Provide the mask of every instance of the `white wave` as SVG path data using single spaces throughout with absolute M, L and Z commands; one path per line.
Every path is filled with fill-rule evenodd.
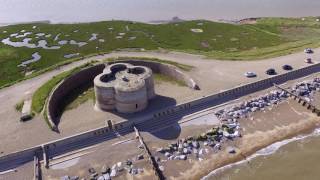
M 292 142 L 298 141 L 306 138 L 311 137 L 319 136 L 320 134 L 320 128 L 316 128 L 311 134 L 305 135 L 301 135 L 288 139 L 274 143 L 258 151 L 252 155 L 243 160 L 230 164 L 227 165 L 214 170 L 207 175 L 201 178 L 201 180 L 207 180 L 215 174 L 219 172 L 221 172 L 225 170 L 244 163 L 248 162 L 253 159 L 260 156 L 265 156 L 270 155 L 274 153 L 278 150 L 283 146 L 288 144 Z

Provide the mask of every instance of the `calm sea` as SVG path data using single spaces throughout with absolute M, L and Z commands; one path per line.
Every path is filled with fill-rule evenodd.
M 0 24 L 48 20 L 52 21 L 53 23 L 62 22 L 68 23 L 73 22 L 82 22 L 108 20 L 115 19 L 140 21 L 147 22 L 155 20 L 168 20 L 175 16 L 184 19 L 200 19 L 217 20 L 221 19 L 230 20 L 240 19 L 248 17 L 275 16 L 297 17 L 298 16 L 315 16 L 320 15 L 320 0 L 195 0 L 107 0 L 0 0 Z
M 320 135 L 319 129 L 312 134 L 305 136 L 300 136 L 279 142 L 259 151 L 251 157 L 249 161 L 244 161 L 237 165 L 233 165 L 232 167 L 222 168 L 222 169 L 212 173 L 203 179 L 208 180 L 288 180 L 320 180 Z

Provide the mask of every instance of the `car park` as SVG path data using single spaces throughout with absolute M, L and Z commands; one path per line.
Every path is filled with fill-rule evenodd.
M 294 68 L 290 65 L 286 65 L 288 64 L 282 66 L 283 71 L 284 70 L 292 70 Z
M 256 73 L 252 72 L 246 72 L 244 75 L 249 78 L 256 77 L 257 76 Z

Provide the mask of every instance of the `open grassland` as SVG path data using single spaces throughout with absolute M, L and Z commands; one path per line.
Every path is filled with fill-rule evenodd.
M 9 38 L 11 42 L 21 42 L 26 38 L 31 38 L 29 43 L 37 45 L 40 40 L 45 40 L 48 47 L 59 46 L 59 49 L 46 49 L 39 47 L 34 48 L 22 47 L 14 47 L 0 42 L 0 87 L 6 86 L 23 79 L 37 75 L 59 65 L 82 59 L 84 57 L 100 53 L 107 53 L 116 50 L 153 50 L 164 49 L 205 55 L 212 58 L 231 60 L 249 60 L 266 58 L 288 54 L 301 50 L 306 47 L 318 47 L 320 44 L 320 22 L 316 22 L 316 18 L 308 17 L 303 20 L 300 18 L 264 18 L 260 19 L 254 24 L 230 24 L 199 20 L 165 24 L 148 24 L 124 21 L 111 21 L 90 23 L 74 24 L 23 24 L 0 27 L 0 41 Z M 31 55 L 36 52 L 40 53 L 41 60 L 29 64 L 25 67 L 18 67 L 22 62 L 31 59 Z M 82 46 L 70 43 L 71 40 L 88 43 Z M 27 32 L 32 32 L 25 36 L 10 36 L 16 32 L 21 35 Z M 77 54 L 75 57 L 67 58 L 64 55 Z M 97 34 L 96 38 L 91 39 L 93 34 Z M 30 76 L 25 73 L 33 71 Z M 37 33 L 44 33 L 44 35 L 37 35 Z

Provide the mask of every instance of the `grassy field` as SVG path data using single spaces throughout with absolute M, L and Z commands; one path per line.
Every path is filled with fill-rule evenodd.
M 131 50 L 152 50 L 165 49 L 206 55 L 211 58 L 227 59 L 228 60 L 258 59 L 271 57 L 288 54 L 302 49 L 306 47 L 318 47 L 320 43 L 320 22 L 316 22 L 316 18 L 308 17 L 303 20 L 300 18 L 265 18 L 258 20 L 256 24 L 242 24 L 244 25 L 220 23 L 208 21 L 189 21 L 178 23 L 156 25 L 123 21 L 113 21 L 77 24 L 23 24 L 0 27 L 0 41 L 9 37 L 11 42 L 21 42 L 25 38 L 31 38 L 30 43 L 36 44 L 41 40 L 46 40 L 49 46 L 60 46 L 60 49 L 27 48 L 28 47 L 14 47 L 0 43 L 0 87 L 12 84 L 14 82 L 33 76 L 50 69 L 52 67 L 80 59 L 85 56 L 100 53 L 107 53 L 116 50 L 126 49 Z M 25 67 L 17 67 L 20 63 L 31 58 L 31 54 L 38 52 L 42 58 L 38 61 L 30 64 Z M 58 43 L 63 40 L 74 40 L 78 42 L 85 42 L 88 44 L 81 47 L 68 43 L 64 45 Z M 33 32 L 25 37 L 10 37 L 11 34 L 18 33 L 22 36 L 23 32 Z M 78 59 L 69 59 L 64 57 L 65 55 L 79 53 Z M 96 40 L 88 41 L 94 33 L 98 34 Z M 204 32 L 194 32 L 190 29 L 200 29 Z M 33 70 L 33 74 L 26 76 L 26 73 Z M 38 33 L 45 33 L 45 36 L 35 35 Z

